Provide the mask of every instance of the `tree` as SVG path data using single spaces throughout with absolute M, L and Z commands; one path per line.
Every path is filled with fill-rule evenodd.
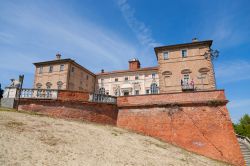
M 248 137 L 249 139 L 250 137 L 250 116 L 247 114 L 246 114 L 240 119 L 239 123 L 235 124 L 233 124 L 235 131 L 237 134 Z

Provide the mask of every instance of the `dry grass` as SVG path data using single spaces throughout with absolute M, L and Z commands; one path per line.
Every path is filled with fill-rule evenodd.
M 90 123 L 70 121 L 45 117 L 35 116 L 28 114 L 13 112 L 13 110 L 4 111 L 0 108 L 0 165 L 47 165 L 90 165 L 99 166 L 112 165 L 116 166 L 131 165 L 195 165 L 203 166 L 208 165 L 224 165 L 226 164 L 191 153 L 179 148 L 152 138 L 129 132 L 129 131 L 110 126 L 106 126 Z

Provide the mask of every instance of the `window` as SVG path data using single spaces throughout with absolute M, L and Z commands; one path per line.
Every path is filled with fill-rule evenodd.
M 128 77 L 125 77 L 125 81 L 128 81 Z
M 58 81 L 57 84 L 57 86 L 59 90 L 62 89 L 62 85 L 63 85 L 62 81 Z
M 114 91 L 115 96 L 120 96 L 120 88 L 118 86 Z
M 187 56 L 187 50 L 183 50 L 181 51 L 182 53 L 182 58 L 188 57 Z
M 155 78 L 156 74 L 154 72 L 152 75 L 152 78 Z
M 49 89 L 51 89 L 52 84 L 49 82 L 46 83 L 46 88 Z
M 53 71 L 53 66 L 49 66 L 49 73 L 52 73 Z
M 105 87 L 104 89 L 103 87 L 99 89 L 99 94 L 105 94 Z
M 152 83 L 150 87 L 151 93 L 152 94 L 157 94 L 158 92 L 158 87 L 156 83 Z
M 41 89 L 42 85 L 41 83 L 37 83 L 36 86 L 37 89 Z
M 106 92 L 106 95 L 109 95 L 109 92 Z
M 39 70 L 39 74 L 42 74 L 43 70 L 43 67 L 40 67 Z
M 63 71 L 64 69 L 64 65 L 60 65 L 60 71 Z
M 166 52 L 163 52 L 163 59 L 166 60 L 170 57 L 169 56 L 168 54 L 170 53 Z
M 139 90 L 135 90 L 135 95 L 139 95 Z
M 123 95 L 124 93 L 124 96 L 129 96 L 129 92 L 128 91 L 124 91 Z
M 84 84 L 83 83 L 81 79 L 80 81 L 80 85 Z
M 146 91 L 146 94 L 150 94 L 148 93 L 150 92 L 148 88 Z
M 71 69 L 71 72 L 74 72 L 75 68 L 73 66 Z
M 118 78 L 115 78 L 115 82 L 118 82 Z
M 89 77 L 87 74 L 86 77 L 87 81 Z
M 189 74 L 184 74 L 183 77 L 183 82 L 184 84 L 188 84 L 189 80 Z
M 138 74 L 136 77 L 135 75 L 135 80 L 138 80 L 139 78 Z

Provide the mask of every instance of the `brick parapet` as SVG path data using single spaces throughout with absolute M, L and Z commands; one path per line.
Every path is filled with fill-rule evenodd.
M 58 93 L 58 100 L 69 101 L 88 101 L 89 99 L 89 92 L 77 91 L 63 90 L 59 90 Z
M 172 93 L 154 94 L 148 95 L 128 96 L 122 96 L 117 98 L 117 104 L 119 108 L 124 107 L 134 107 L 139 106 L 137 107 L 148 106 L 162 106 L 174 104 L 182 105 L 197 104 L 218 104 L 220 103 L 225 104 L 229 101 L 227 101 L 225 95 L 224 90 L 215 90 L 211 91 L 204 91 L 188 92 L 182 93 L 184 92 L 176 93 Z

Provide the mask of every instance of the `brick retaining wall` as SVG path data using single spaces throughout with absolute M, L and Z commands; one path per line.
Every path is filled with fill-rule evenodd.
M 66 118 L 74 119 L 85 120 L 93 122 L 105 124 L 116 125 L 118 110 L 116 105 L 103 103 L 96 103 L 77 101 L 70 101 L 54 100 L 22 99 L 20 101 L 20 106 L 19 104 L 18 110 L 37 112 L 41 114 L 48 115 L 53 117 Z
M 113 104 L 99 103 L 88 102 L 89 93 L 83 92 L 60 91 L 58 95 L 58 100 L 26 99 L 21 99 L 18 110 L 32 111 L 55 117 L 75 119 L 86 120 L 99 123 L 115 125 L 119 127 L 124 128 L 160 139 L 188 150 L 211 158 L 224 161 L 236 165 L 244 165 L 244 161 L 232 125 L 226 106 L 227 101 L 225 97 L 224 91 L 215 91 L 178 93 L 134 96 L 125 96 L 117 98 L 117 106 Z
M 215 159 L 224 161 L 236 165 L 244 165 L 244 161 L 232 125 L 227 109 L 225 105 L 228 102 L 225 99 L 224 91 L 212 91 L 208 92 L 182 93 L 136 96 L 118 97 L 118 106 L 119 110 L 117 124 L 118 127 L 124 128 L 155 137 L 193 152 Z

